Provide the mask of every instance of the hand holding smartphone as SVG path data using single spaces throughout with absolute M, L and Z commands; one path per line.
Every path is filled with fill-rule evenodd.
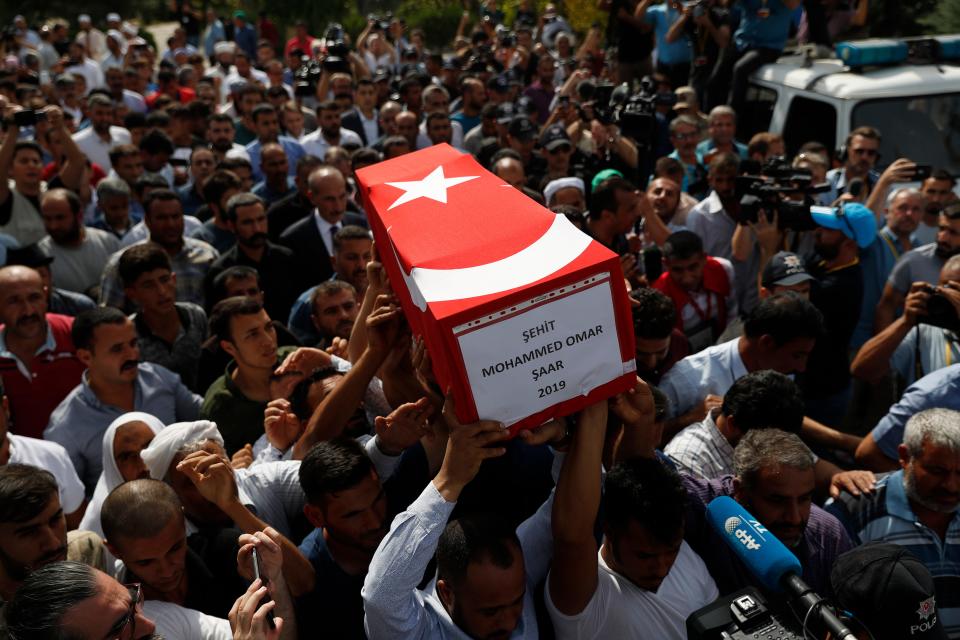
M 260 580 L 262 585 L 269 588 L 270 584 L 269 579 L 263 570 L 260 561 L 259 555 L 255 546 L 252 550 L 252 560 L 254 580 Z M 273 616 L 269 614 L 266 618 L 267 624 L 270 629 L 275 629 L 276 627 Z M 264 604 L 273 600 L 268 595 L 263 602 Z

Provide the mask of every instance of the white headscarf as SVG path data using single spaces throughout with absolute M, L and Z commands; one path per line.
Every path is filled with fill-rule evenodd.
M 103 502 L 113 489 L 125 482 L 116 464 L 114 453 L 114 446 L 115 436 L 120 427 L 133 422 L 141 422 L 145 424 L 157 435 L 164 428 L 164 424 L 153 415 L 141 412 L 128 412 L 115 419 L 109 426 L 104 434 L 102 442 L 102 472 L 98 481 L 92 498 L 86 510 L 80 525 L 81 530 L 93 531 L 102 535 L 102 529 L 100 521 L 100 513 Z
M 222 447 L 224 443 L 216 424 L 210 421 L 202 420 L 198 421 L 174 423 L 161 430 L 148 447 L 140 453 L 149 471 L 152 478 L 162 480 L 166 477 L 171 463 L 180 449 L 186 444 L 197 441 L 213 440 Z
M 547 184 L 543 191 L 545 201 L 548 206 L 554 195 L 560 190 L 566 188 L 575 188 L 579 190 L 581 194 L 585 194 L 585 186 L 583 180 L 577 177 L 564 177 L 552 181 Z

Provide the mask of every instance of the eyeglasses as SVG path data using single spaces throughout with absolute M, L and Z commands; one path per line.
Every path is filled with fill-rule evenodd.
M 683 140 L 691 139 L 697 137 L 697 133 L 692 132 L 690 133 L 673 133 L 671 136 L 680 141 L 685 141 Z
M 113 626 L 106 636 L 106 640 L 121 640 L 122 637 L 136 638 L 135 626 L 136 616 L 143 602 L 143 595 L 141 583 L 135 583 L 133 584 L 124 585 L 131 599 L 130 607 L 126 615 Z M 130 630 L 129 634 L 123 634 L 129 625 Z

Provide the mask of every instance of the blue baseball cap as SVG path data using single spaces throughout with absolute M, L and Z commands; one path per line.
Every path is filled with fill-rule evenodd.
M 867 207 L 859 203 L 847 203 L 839 207 L 811 206 L 811 216 L 816 223 L 822 227 L 841 231 L 844 235 L 856 241 L 860 248 L 868 248 L 874 241 L 877 234 L 877 222 L 874 213 Z

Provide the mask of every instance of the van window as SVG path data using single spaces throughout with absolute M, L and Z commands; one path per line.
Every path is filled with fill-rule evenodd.
M 859 126 L 869 125 L 878 128 L 882 134 L 880 166 L 886 166 L 898 158 L 905 157 L 917 162 L 948 170 L 952 175 L 960 172 L 960 93 L 926 96 L 912 96 L 864 101 L 855 107 L 852 114 L 851 130 Z
M 757 133 L 768 131 L 778 96 L 777 90 L 755 84 L 750 84 L 747 91 L 745 105 L 746 112 L 737 115 L 737 138 L 744 143 L 749 142 L 750 138 Z
M 828 150 L 836 149 L 836 131 L 837 115 L 835 107 L 829 103 L 824 101 L 801 96 L 797 96 L 791 102 L 783 130 L 783 135 L 788 156 L 794 156 L 803 144 L 814 141 L 824 144 Z

